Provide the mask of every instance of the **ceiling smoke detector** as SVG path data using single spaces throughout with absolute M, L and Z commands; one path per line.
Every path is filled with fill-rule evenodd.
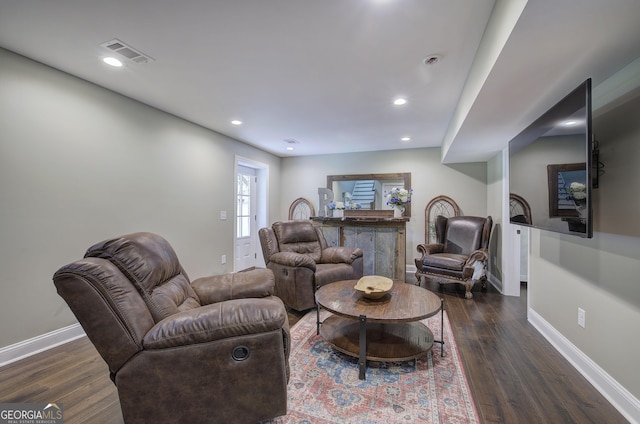
M 438 63 L 442 60 L 442 55 L 437 54 L 434 54 L 427 56 L 423 61 L 424 64 L 429 66 L 434 65 Z
M 103 43 L 100 46 L 117 53 L 121 55 L 127 59 L 137 63 L 146 63 L 156 60 L 151 57 L 132 47 L 117 39 L 113 39 L 113 40 Z

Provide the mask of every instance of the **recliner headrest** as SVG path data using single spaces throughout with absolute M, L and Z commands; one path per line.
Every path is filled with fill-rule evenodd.
M 175 252 L 168 242 L 156 234 L 141 232 L 127 235 L 97 243 L 87 250 L 85 257 L 96 257 L 105 259 L 116 265 L 138 290 L 143 298 L 156 322 L 183 310 L 193 309 L 200 306 L 200 300 L 190 284 L 188 277 L 182 268 Z
M 312 223 L 305 221 L 284 221 L 274 223 L 272 227 L 278 241 L 280 251 L 285 252 L 293 252 L 306 255 L 310 257 L 316 263 L 320 262 L 322 255 L 322 246 L 315 228 Z
M 318 242 L 318 237 L 314 227 L 309 221 L 284 221 L 282 222 L 277 222 L 273 224 L 273 228 L 280 245 L 284 244 L 295 243 Z
M 182 269 L 175 252 L 168 242 L 160 236 L 155 234 L 141 232 L 122 236 L 97 243 L 87 250 L 85 257 L 98 257 L 106 259 L 115 264 L 126 275 L 133 281 L 138 282 L 146 293 L 150 293 L 156 286 L 182 272 Z

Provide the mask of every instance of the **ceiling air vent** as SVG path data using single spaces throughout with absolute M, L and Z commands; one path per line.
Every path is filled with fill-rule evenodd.
M 109 50 L 117 53 L 134 62 L 139 63 L 146 63 L 156 60 L 149 56 L 148 56 L 121 41 L 117 39 L 115 39 L 104 43 L 100 45 Z

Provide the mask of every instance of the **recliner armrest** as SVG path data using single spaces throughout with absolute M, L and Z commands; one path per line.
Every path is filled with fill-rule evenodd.
M 306 255 L 293 252 L 279 252 L 274 254 L 270 257 L 270 261 L 280 265 L 292 267 L 305 267 L 311 269 L 314 273 L 316 269 L 316 264 L 313 259 Z
M 337 247 L 329 247 L 323 250 L 322 249 L 320 263 L 345 263 L 350 264 L 358 258 L 363 256 L 363 251 L 359 248 L 350 247 L 342 246 Z
M 248 271 L 203 277 L 195 280 L 190 284 L 198 296 L 202 305 L 210 304 L 233 299 L 254 298 L 261 298 L 273 295 L 275 292 L 275 279 L 272 271 L 268 269 L 256 269 Z
M 149 330 L 143 339 L 143 345 L 145 349 L 160 349 L 204 343 L 232 337 L 261 333 L 289 327 L 285 307 L 275 299 L 264 298 L 262 299 L 236 299 L 204 306 L 175 314 L 162 320 Z

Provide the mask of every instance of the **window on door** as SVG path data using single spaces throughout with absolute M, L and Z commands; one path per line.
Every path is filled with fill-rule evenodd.
M 256 170 L 248 167 L 238 166 L 236 177 L 236 204 L 235 219 L 236 225 L 235 248 L 235 259 L 234 270 L 238 271 L 251 268 L 256 265 L 256 231 L 257 183 Z
M 246 174 L 238 173 L 237 178 L 237 198 L 236 215 L 237 219 L 236 238 L 250 237 L 251 232 L 251 195 L 252 191 L 251 189 L 252 181 L 255 177 Z

